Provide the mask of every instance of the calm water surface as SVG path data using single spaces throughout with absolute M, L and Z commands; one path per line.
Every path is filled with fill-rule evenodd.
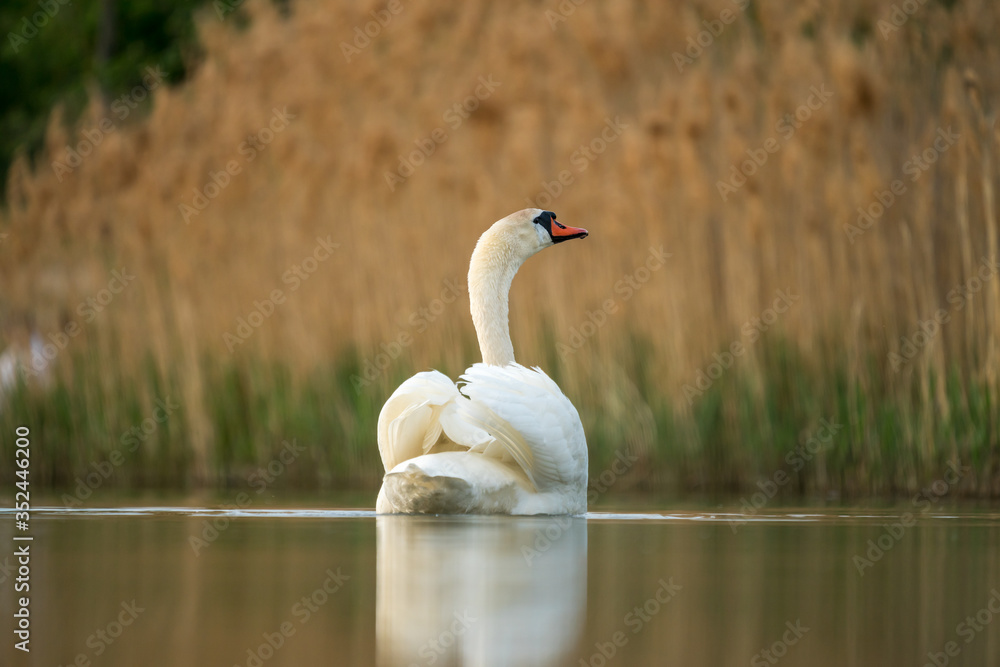
M 235 511 L 192 507 L 192 501 L 64 510 L 56 502 L 33 508 L 31 531 L 31 654 L 13 650 L 13 515 L 0 511 L 0 627 L 4 627 L 0 665 L 206 665 L 256 667 L 323 665 L 813 665 L 925 665 L 1000 665 L 1000 512 L 963 506 L 917 511 L 913 508 L 764 510 L 752 518 L 697 509 L 590 513 L 586 518 L 376 517 L 368 510 L 327 510 L 312 502 L 289 507 Z M 913 511 L 914 525 L 902 525 L 900 516 Z

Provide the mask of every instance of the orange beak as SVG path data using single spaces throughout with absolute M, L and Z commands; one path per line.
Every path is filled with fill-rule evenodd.
M 552 220 L 551 227 L 551 236 L 554 243 L 556 243 L 572 239 L 588 237 L 588 232 L 586 229 L 563 225 L 555 220 Z

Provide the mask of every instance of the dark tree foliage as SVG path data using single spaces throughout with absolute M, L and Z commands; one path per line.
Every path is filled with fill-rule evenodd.
M 26 149 L 31 156 L 41 147 L 51 110 L 59 103 L 65 108 L 64 121 L 73 122 L 84 108 L 90 95 L 99 95 L 107 102 L 141 84 L 145 67 L 155 66 L 165 73 L 166 83 L 175 83 L 184 78 L 197 58 L 193 13 L 199 7 L 209 5 L 205 0 L 173 0 L 166 2 L 151 0 L 5 0 L 0 5 L 0 183 L 5 183 L 10 164 L 19 149 Z

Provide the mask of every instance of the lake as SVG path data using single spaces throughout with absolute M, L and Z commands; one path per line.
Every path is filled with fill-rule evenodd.
M 33 507 L 30 530 L 30 655 L 15 650 L 12 620 L 16 610 L 14 546 L 0 550 L 3 665 L 208 665 L 254 667 L 285 665 L 564 665 L 568 666 L 639 665 L 1000 665 L 1000 511 L 974 505 L 764 508 L 749 517 L 737 513 L 738 502 L 714 507 L 634 501 L 601 507 L 584 518 L 438 517 L 377 517 L 368 509 L 334 509 L 322 498 L 262 501 L 234 510 L 225 498 L 111 498 L 69 511 L 54 497 Z M 0 513 L 0 543 L 14 545 L 14 518 L 8 509 Z M 337 498 L 337 508 L 364 504 L 356 499 Z

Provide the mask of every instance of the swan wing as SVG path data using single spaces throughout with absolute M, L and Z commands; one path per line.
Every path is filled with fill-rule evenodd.
M 442 432 L 440 414 L 448 404 L 461 397 L 454 382 L 438 371 L 429 371 L 416 374 L 401 384 L 384 405 L 379 417 L 377 430 L 379 450 L 386 471 L 393 469 L 398 463 L 428 453 L 438 441 Z
M 530 369 L 515 363 L 503 367 L 475 364 L 461 377 L 466 383 L 461 392 L 471 399 L 467 405 L 457 401 L 456 407 L 464 419 L 490 436 L 493 442 L 484 441 L 471 449 L 497 456 L 495 450 L 499 447 L 522 468 L 538 491 L 545 491 L 564 484 L 574 484 L 587 479 L 587 449 L 582 425 L 577 410 L 554 382 L 538 368 Z
M 392 395 L 384 405 L 378 420 L 378 442 L 380 454 L 387 473 L 400 463 L 429 453 L 467 449 L 488 453 L 495 439 L 474 420 L 464 416 L 470 401 L 461 394 L 453 381 L 437 370 L 419 373 L 405 381 Z M 502 458 L 500 451 L 493 458 Z

